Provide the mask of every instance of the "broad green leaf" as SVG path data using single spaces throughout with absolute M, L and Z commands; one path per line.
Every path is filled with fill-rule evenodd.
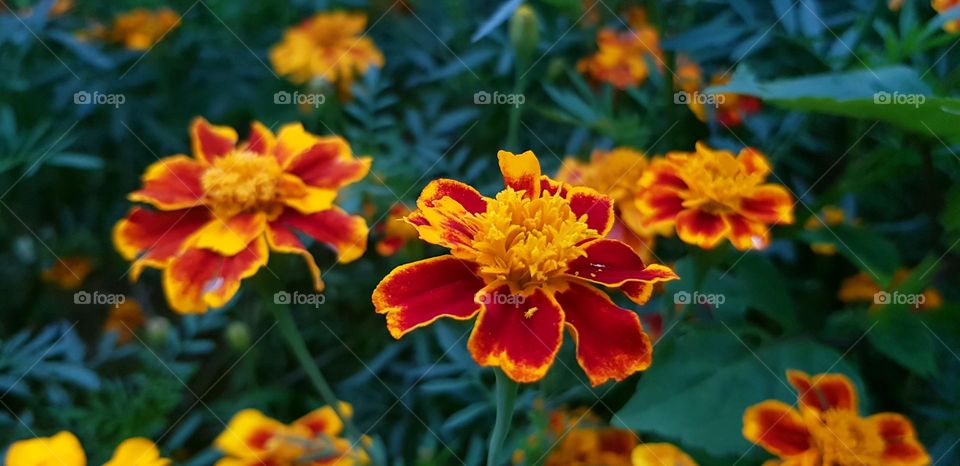
M 923 324 L 921 317 L 901 309 L 884 309 L 877 318 L 877 323 L 869 333 L 868 338 L 875 349 L 907 369 L 921 376 L 930 377 L 937 372 L 933 336 Z
M 889 283 L 894 273 L 900 265 L 899 254 L 894 244 L 873 231 L 848 225 L 838 225 L 801 233 L 800 238 L 809 243 L 826 243 L 833 244 L 839 252 L 847 258 L 854 266 L 876 278 L 884 286 Z

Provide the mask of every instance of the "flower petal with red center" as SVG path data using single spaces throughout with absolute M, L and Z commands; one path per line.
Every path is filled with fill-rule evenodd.
M 577 351 L 577 361 L 584 370 L 593 386 L 599 385 L 611 379 L 622 381 L 631 374 L 648 368 L 652 360 L 652 346 L 648 335 L 644 332 L 638 316 L 633 312 L 616 306 L 606 294 L 588 286 L 571 283 L 568 289 L 557 294 L 556 299 L 563 311 L 567 326 L 576 343 Z
M 857 396 L 856 391 L 850 379 L 841 374 L 821 374 L 812 377 L 802 371 L 790 370 L 786 372 L 788 380 L 797 391 L 799 400 L 802 406 L 822 412 L 831 409 L 857 412 Z
M 715 215 L 696 209 L 687 209 L 676 216 L 676 228 L 678 235 L 684 242 L 698 246 L 705 249 L 709 249 L 717 245 L 724 236 L 727 231 L 727 227 L 721 216 Z
M 746 169 L 748 173 L 759 175 L 765 177 L 770 173 L 771 169 L 770 165 L 765 156 L 757 150 L 751 147 L 744 147 L 738 154 L 737 159 Z
M 265 155 L 272 153 L 276 143 L 276 139 L 270 129 L 265 126 L 261 123 L 256 121 L 251 124 L 251 128 L 249 136 L 244 146 L 245 149 L 258 154 Z
M 766 225 L 746 218 L 736 213 L 729 213 L 722 216 L 725 223 L 728 229 L 728 236 L 732 244 L 739 250 L 758 249 L 763 249 L 767 247 L 769 243 L 769 230 Z
M 238 214 L 226 219 L 215 217 L 197 233 L 193 247 L 209 250 L 225 256 L 232 256 L 243 250 L 255 239 L 261 236 L 266 228 L 266 215 L 261 212 L 251 212 Z
M 164 270 L 164 289 L 171 308 L 180 313 L 203 313 L 209 308 L 219 308 L 226 304 L 239 290 L 241 280 L 254 275 L 268 260 L 269 252 L 265 238 L 261 237 L 247 245 L 246 249 L 233 256 L 226 257 L 209 250 L 193 247 L 189 247 L 174 258 Z
M 539 288 L 523 299 L 511 293 L 508 285 L 493 290 L 487 289 L 477 294 L 476 300 L 484 303 L 467 345 L 475 361 L 482 366 L 499 366 L 508 377 L 517 382 L 526 383 L 538 381 L 547 373 L 561 345 L 564 314 L 554 299 Z
M 487 201 L 477 190 L 470 186 L 461 182 L 449 179 L 437 179 L 429 183 L 421 193 L 416 203 L 421 209 L 435 206 L 436 201 L 448 197 L 452 199 L 462 206 L 468 212 L 476 214 L 487 211 Z
M 338 193 L 336 189 L 331 189 L 319 188 L 306 185 L 300 178 L 290 174 L 284 174 L 281 178 L 279 189 L 281 193 L 281 198 L 284 204 L 297 210 L 302 213 L 307 214 L 315 213 L 331 208 Z
M 470 319 L 479 311 L 481 306 L 475 302 L 474 297 L 478 291 L 484 287 L 484 282 L 477 274 L 478 265 L 445 255 L 407 264 L 397 267 L 380 282 L 374 291 L 372 299 L 376 312 L 387 315 L 387 327 L 393 337 L 398 339 L 413 329 L 425 326 L 442 317 L 448 317 L 460 320 Z
M 582 187 L 576 187 L 569 190 L 568 198 L 571 210 L 579 217 L 586 216 L 586 222 L 589 227 L 598 232 L 600 236 L 606 235 L 612 227 L 614 219 L 614 208 L 612 199 L 590 188 Z
M 192 121 L 190 130 L 191 144 L 194 156 L 202 162 L 212 164 L 215 159 L 224 155 L 235 149 L 238 138 L 236 131 L 232 128 L 227 126 L 217 126 L 211 125 L 205 118 L 198 117 Z
M 308 185 L 319 188 L 336 189 L 355 182 L 365 177 L 369 171 L 372 159 L 368 157 L 354 158 L 350 153 L 348 144 L 341 137 L 323 137 L 317 139 L 317 143 L 302 152 L 291 156 L 287 162 L 285 171 L 298 177 Z
M 287 124 L 282 126 L 277 133 L 276 142 L 273 153 L 282 167 L 285 167 L 292 159 L 313 146 L 319 141 L 319 137 L 305 130 L 302 123 L 296 122 Z M 341 150 L 349 151 L 349 147 L 345 147 Z
M 554 195 L 558 194 L 562 197 L 566 198 L 568 195 L 568 191 L 570 188 L 570 184 L 552 179 L 545 175 L 542 175 L 540 184 L 541 186 L 541 192 L 545 192 Z
M 211 214 L 208 209 L 200 207 L 176 211 L 155 211 L 135 206 L 126 217 L 117 222 L 113 230 L 113 242 L 118 252 L 128 261 L 134 261 L 131 272 L 131 278 L 136 281 L 144 266 L 162 268 L 168 260 L 178 253 L 186 240 L 209 222 Z
M 505 182 L 505 186 L 513 189 L 516 191 L 523 191 L 526 198 L 536 198 L 540 196 L 540 186 L 541 170 L 539 162 L 537 158 L 532 151 L 527 151 L 520 154 L 514 154 L 510 152 L 502 150 L 498 152 L 498 161 Z
M 343 430 L 343 422 L 337 415 L 335 410 L 330 406 L 324 406 L 310 412 L 292 423 L 293 428 L 301 428 L 307 430 L 309 438 L 316 438 L 322 435 L 333 437 L 340 435 Z M 339 402 L 339 411 L 347 418 L 352 416 L 353 408 L 349 403 L 343 402 Z
M 775 400 L 768 400 L 748 408 L 744 414 L 743 425 L 743 434 L 746 439 L 762 447 L 771 453 L 783 457 L 787 457 L 801 455 L 810 449 L 812 445 L 811 435 L 805 424 L 802 416 L 789 405 Z
M 930 458 L 924 447 L 916 438 L 916 433 L 910 420 L 900 414 L 892 413 L 882 413 L 871 416 L 866 419 L 875 425 L 885 444 L 883 455 L 884 464 L 892 466 L 924 466 L 930 464 Z
M 646 265 L 634 250 L 621 241 L 606 239 L 601 239 L 588 244 L 584 249 L 587 254 L 572 261 L 568 266 L 567 274 L 579 278 L 611 287 L 619 287 L 628 282 L 638 281 L 648 283 L 673 280 L 680 278 L 668 267 L 656 264 Z
M 311 214 L 303 214 L 291 209 L 287 209 L 276 219 L 269 223 L 269 234 L 272 235 L 271 243 L 284 248 L 291 248 L 291 250 L 281 252 L 298 252 L 307 249 L 296 235 L 297 231 L 304 234 L 320 243 L 324 244 L 336 252 L 340 263 L 347 263 L 357 259 L 365 252 L 366 248 L 368 229 L 366 222 L 362 217 L 350 215 L 337 207 Z
M 142 202 L 150 204 L 161 210 L 177 210 L 197 206 L 203 204 L 204 190 L 201 181 L 201 177 L 205 169 L 199 162 L 185 155 L 177 155 L 162 159 L 149 166 L 142 177 L 143 188 L 129 194 L 128 199 L 133 202 Z
M 647 228 L 655 228 L 667 225 L 673 225 L 678 215 L 684 211 L 683 203 L 683 199 L 676 191 L 657 186 L 649 188 L 637 201 L 636 206 L 644 218 L 643 222 L 643 226 Z
M 793 198 L 785 187 L 773 184 L 766 184 L 758 187 L 751 196 L 741 199 L 739 213 L 753 220 L 769 224 L 773 223 L 792 224 L 794 220 Z

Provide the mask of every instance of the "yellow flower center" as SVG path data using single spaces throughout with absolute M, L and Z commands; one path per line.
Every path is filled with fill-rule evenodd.
M 546 194 L 538 199 L 524 199 L 520 193 L 509 188 L 498 194 L 495 200 L 489 204 L 486 212 L 476 215 L 470 215 L 465 219 L 473 233 L 473 240 L 470 247 L 453 251 L 457 256 L 480 264 L 480 274 L 488 285 L 510 285 L 512 293 L 527 295 L 537 288 L 553 284 L 566 272 L 569 262 L 586 254 L 581 244 L 585 240 L 598 237 L 598 232 L 588 227 L 584 220 L 577 218 L 566 200 L 559 196 Z
M 275 205 L 279 195 L 279 184 L 283 171 L 274 157 L 238 150 L 216 159 L 211 167 L 204 172 L 201 179 L 207 201 L 216 212 L 229 215 L 252 210 L 268 210 Z
M 614 199 L 617 204 L 632 202 L 638 190 L 638 182 L 647 164 L 645 159 L 641 153 L 630 149 L 614 149 L 591 163 L 583 175 L 582 185 L 591 187 L 604 194 Z
M 696 208 L 715 214 L 720 214 L 733 211 L 739 208 L 740 200 L 754 187 L 763 181 L 761 175 L 748 173 L 743 166 L 732 154 L 721 152 L 702 153 L 698 152 L 683 163 L 678 171 L 678 175 L 688 185 L 689 189 L 685 196 L 683 206 L 689 208 Z
M 884 442 L 875 426 L 855 413 L 847 411 L 830 410 L 822 413 L 820 423 L 815 423 L 811 431 L 814 441 L 822 455 L 823 464 L 832 464 L 838 466 L 880 466 L 882 462 L 882 455 L 884 448 Z

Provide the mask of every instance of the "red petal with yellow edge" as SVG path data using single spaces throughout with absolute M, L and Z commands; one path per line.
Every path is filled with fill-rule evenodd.
M 135 206 L 126 217 L 117 222 L 113 230 L 113 240 L 115 248 L 128 261 L 135 261 L 130 277 L 136 281 L 143 266 L 162 268 L 167 261 L 180 251 L 185 241 L 208 222 L 211 215 L 208 209 L 200 207 L 176 211 L 155 211 Z
M 211 125 L 205 118 L 198 117 L 192 121 L 190 130 L 191 144 L 194 155 L 200 161 L 212 164 L 215 159 L 226 154 L 235 149 L 238 138 L 236 131 L 232 128 L 225 126 L 217 126 Z
M 438 179 L 430 182 L 420 195 L 416 204 L 422 208 L 429 207 L 433 207 L 438 200 L 449 197 L 461 205 L 467 211 L 475 214 L 487 211 L 487 203 L 483 196 L 475 189 L 468 185 L 458 181 L 447 179 Z
M 274 155 L 283 167 L 294 157 L 305 151 L 315 145 L 320 139 L 319 137 L 306 131 L 301 123 L 297 122 L 284 125 L 278 130 L 276 138 L 276 145 L 274 149 Z M 349 147 L 342 147 L 343 150 L 349 152 Z
M 284 204 L 306 214 L 319 212 L 331 208 L 337 195 L 337 191 L 333 189 L 318 188 L 306 185 L 301 179 L 291 174 L 284 174 L 281 178 L 279 189 L 281 194 L 281 198 Z
M 541 188 L 541 192 L 545 192 L 554 195 L 558 194 L 562 197 L 567 198 L 570 185 L 563 182 L 552 179 L 542 174 L 540 184 Z
M 296 420 L 292 425 L 296 428 L 301 428 L 305 429 L 311 439 L 323 435 L 333 437 L 338 436 L 343 430 L 343 422 L 337 415 L 335 410 L 330 406 L 325 406 L 316 409 Z M 339 410 L 345 417 L 350 418 L 353 411 L 352 407 L 349 403 L 339 402 Z
M 349 215 L 341 209 L 335 207 L 327 210 L 311 214 L 303 214 L 291 209 L 287 209 L 276 219 L 269 223 L 270 232 L 273 236 L 273 243 L 285 247 L 306 248 L 296 235 L 298 231 L 327 246 L 336 252 L 340 263 L 350 262 L 362 256 L 366 249 L 368 229 L 366 222 L 362 217 Z
M 751 147 L 747 147 L 742 149 L 738 155 L 737 159 L 746 169 L 749 174 L 757 174 L 765 176 L 770 173 L 771 169 L 766 157 L 756 149 Z
M 143 188 L 128 195 L 128 199 L 133 202 L 142 202 L 150 204 L 162 210 L 177 210 L 197 206 L 203 203 L 204 190 L 201 181 L 201 177 L 205 169 L 203 165 L 191 158 L 184 155 L 179 155 L 159 160 L 148 167 L 142 178 Z
M 636 204 L 638 208 L 643 214 L 645 218 L 643 224 L 647 227 L 653 227 L 664 224 L 671 224 L 676 221 L 677 216 L 684 211 L 683 200 L 676 192 L 668 189 L 656 188 L 652 188 L 639 199 Z
M 512 294 L 508 286 L 492 290 L 486 290 L 475 299 L 487 304 L 481 310 L 468 342 L 468 349 L 477 363 L 483 366 L 499 366 L 508 377 L 517 382 L 526 383 L 538 381 L 547 373 L 561 345 L 562 337 L 563 312 L 553 298 L 540 289 L 536 289 L 530 296 L 522 297 Z
M 393 337 L 398 339 L 413 329 L 425 326 L 442 317 L 449 317 L 460 320 L 471 318 L 480 310 L 481 306 L 475 302 L 474 297 L 478 291 L 484 287 L 484 281 L 477 276 L 477 264 L 460 260 L 449 255 L 445 255 L 403 265 L 395 269 L 380 282 L 374 291 L 372 301 L 378 313 L 387 314 L 387 327 Z
M 180 313 L 202 313 L 211 308 L 223 307 L 239 290 L 241 280 L 252 276 L 267 263 L 269 254 L 266 240 L 261 237 L 251 243 L 244 250 L 233 256 L 226 257 L 209 250 L 190 247 L 174 258 L 164 270 L 163 278 L 165 294 L 172 309 Z
M 769 232 L 768 227 L 764 224 L 750 220 L 738 214 L 732 213 L 723 215 L 723 219 L 729 231 L 728 236 L 732 244 L 739 250 L 758 249 L 763 249 L 767 247 L 769 243 Z
M 874 424 L 884 441 L 885 446 L 883 456 L 884 464 L 892 466 L 925 466 L 930 464 L 930 458 L 924 447 L 916 438 L 916 434 L 911 421 L 904 416 L 894 413 L 881 413 L 869 417 L 868 421 Z
M 771 184 L 766 184 L 757 188 L 752 195 L 741 200 L 739 212 L 750 219 L 769 224 L 777 223 L 790 224 L 794 223 L 794 205 L 793 198 L 787 189 L 782 186 Z
M 802 371 L 787 370 L 787 378 L 790 383 L 797 391 L 801 405 L 819 411 L 825 411 L 831 409 L 857 412 L 857 398 L 856 391 L 850 379 L 841 374 L 820 374 L 812 377 Z
M 694 209 L 687 209 L 676 216 L 676 228 L 678 235 L 684 242 L 708 249 L 717 245 L 724 236 L 727 231 L 727 227 L 722 217 L 698 210 Z
M 245 149 L 258 154 L 266 155 L 272 153 L 276 144 L 276 139 L 270 129 L 259 122 L 253 122 L 247 142 L 245 144 Z
M 780 456 L 794 456 L 802 454 L 811 448 L 811 436 L 800 413 L 793 409 L 790 405 L 774 400 L 769 400 L 750 407 L 745 411 L 743 421 L 743 434 L 746 439 L 762 447 L 771 453 Z
M 631 247 L 619 241 L 607 239 L 601 239 L 588 244 L 585 248 L 586 255 L 576 259 L 569 264 L 567 274 L 579 278 L 613 287 L 618 287 L 628 282 L 637 281 L 651 283 L 673 280 L 680 278 L 671 270 L 665 266 L 655 264 L 647 266 Z
M 300 178 L 308 185 L 320 188 L 336 189 L 355 182 L 366 176 L 372 163 L 370 157 L 354 158 L 347 153 L 346 158 L 342 152 L 345 143 L 341 138 L 336 137 L 332 138 L 320 138 L 318 143 L 290 158 L 285 171 Z
M 563 310 L 568 328 L 576 341 L 577 351 L 577 361 L 584 370 L 593 386 L 599 385 L 611 379 L 621 381 L 632 374 L 647 369 L 652 361 L 652 346 L 649 338 L 643 330 L 639 317 L 635 313 L 616 306 L 605 293 L 588 286 L 571 283 L 568 289 L 556 295 L 556 299 Z
M 251 213 L 242 213 L 226 219 L 215 217 L 197 233 L 193 247 L 206 249 L 225 256 L 232 256 L 247 248 L 251 241 L 259 237 L 266 231 L 266 215 L 260 211 Z
M 537 158 L 532 151 L 527 151 L 520 154 L 514 154 L 510 152 L 502 150 L 498 152 L 498 158 L 499 164 L 504 180 L 506 186 L 517 191 L 524 191 L 527 198 L 536 198 L 540 196 L 540 186 L 541 170 L 539 162 Z
M 603 195 L 592 189 L 584 187 L 575 187 L 570 190 L 567 198 L 571 209 L 578 218 L 585 215 L 587 225 L 592 229 L 598 232 L 601 236 L 605 236 L 611 229 L 613 225 L 614 217 L 613 201 L 610 197 Z

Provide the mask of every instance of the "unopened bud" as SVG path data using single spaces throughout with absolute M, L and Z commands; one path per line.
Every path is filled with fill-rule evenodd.
M 524 4 L 517 8 L 510 20 L 509 25 L 509 37 L 517 58 L 517 62 L 524 63 L 528 62 L 538 45 L 540 32 L 539 22 L 533 8 L 526 4 Z

